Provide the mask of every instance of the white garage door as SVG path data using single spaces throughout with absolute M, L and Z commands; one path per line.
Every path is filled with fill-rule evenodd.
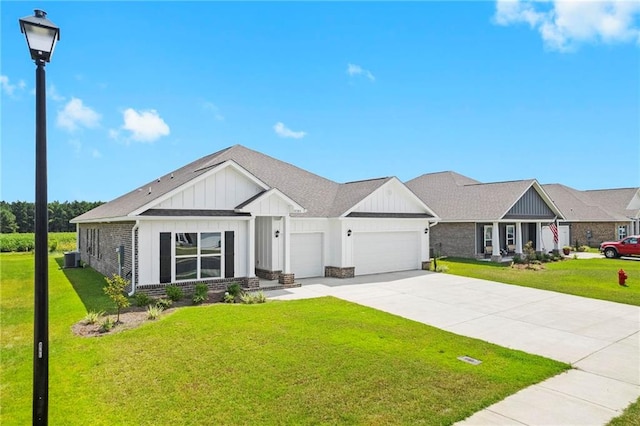
M 420 269 L 420 233 L 416 232 L 390 232 L 386 233 L 358 233 L 354 235 L 354 258 L 355 274 L 360 275 L 396 271 Z
M 295 274 L 295 278 L 314 277 L 323 276 L 322 259 L 323 250 L 322 245 L 323 242 L 321 233 L 306 233 L 304 234 L 291 234 L 291 241 L 290 245 L 291 251 L 291 271 Z

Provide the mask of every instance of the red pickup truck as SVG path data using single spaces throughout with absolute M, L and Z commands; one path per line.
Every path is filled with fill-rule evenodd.
M 613 242 L 603 242 L 600 246 L 600 252 L 604 253 L 605 257 L 610 258 L 616 258 L 622 256 L 640 256 L 640 236 L 636 235 L 634 236 L 630 236 L 619 241 Z

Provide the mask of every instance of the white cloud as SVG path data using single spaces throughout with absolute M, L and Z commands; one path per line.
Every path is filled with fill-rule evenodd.
M 207 101 L 206 101 L 202 103 L 202 108 L 206 111 L 210 112 L 216 120 L 220 121 L 224 121 L 224 116 L 220 113 L 219 109 L 216 105 L 211 102 Z
M 108 134 L 111 139 L 115 139 L 115 140 L 119 139 L 120 133 L 117 129 L 109 129 Z
M 65 100 L 66 98 L 59 93 L 55 85 L 51 84 L 47 90 L 47 98 L 51 99 L 57 102 L 61 102 Z
M 277 135 L 284 138 L 290 138 L 299 139 L 303 138 L 307 133 L 303 131 L 294 131 L 286 127 L 282 122 L 278 122 L 272 127 Z
M 513 24 L 524 23 L 539 31 L 546 46 L 554 50 L 564 51 L 573 49 L 578 43 L 593 42 L 616 43 L 632 42 L 640 45 L 640 2 L 625 0 L 604 0 L 600 1 L 578 0 L 554 0 L 543 2 L 524 0 L 497 0 L 496 4 L 495 23 L 506 26 Z
M 26 84 L 21 80 L 17 85 L 11 84 L 8 76 L 4 75 L 0 75 L 0 85 L 2 92 L 11 97 L 13 97 L 15 93 L 16 89 L 23 89 Z
M 101 152 L 96 149 L 93 149 L 92 152 L 92 157 L 95 158 L 101 158 L 102 156 Z
M 169 135 L 170 129 L 166 123 L 158 114 L 156 110 L 137 111 L 131 108 L 124 110 L 124 124 L 122 128 L 131 132 L 131 139 L 140 142 L 152 142 L 163 136 Z M 110 130 L 110 136 L 114 136 Z
M 361 66 L 349 63 L 347 67 L 347 74 L 350 76 L 364 76 L 370 80 L 371 82 L 375 81 L 375 78 L 372 73 L 368 70 L 362 68 Z
M 71 132 L 76 130 L 80 127 L 92 128 L 97 127 L 102 116 L 89 107 L 84 105 L 82 100 L 74 97 L 72 99 L 65 105 L 63 109 L 58 111 L 57 120 L 57 125 Z

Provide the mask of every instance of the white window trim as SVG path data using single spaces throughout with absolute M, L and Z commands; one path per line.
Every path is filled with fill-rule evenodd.
M 506 240 L 507 246 L 511 245 L 515 245 L 516 238 L 515 231 L 515 225 L 506 225 Z
M 486 247 L 493 246 L 493 225 L 485 225 L 483 228 L 483 235 L 484 243 L 483 247 Z M 487 238 L 487 236 L 488 235 L 491 237 Z
M 172 270 L 172 282 L 187 282 L 196 280 L 211 279 L 219 279 L 225 277 L 224 262 L 225 244 L 224 231 L 195 231 L 181 232 L 175 231 L 171 233 L 172 255 L 172 262 L 171 266 Z M 185 234 L 187 233 L 193 233 L 197 234 L 197 254 L 181 255 L 176 255 L 176 234 Z M 182 258 L 190 258 L 192 257 L 196 257 L 196 278 L 181 279 L 177 279 L 176 270 L 176 260 Z M 201 241 L 201 235 L 205 233 L 210 234 L 219 234 L 221 245 L 219 254 L 208 254 L 202 255 L 200 252 L 202 246 Z M 201 277 L 201 257 L 219 257 L 220 261 L 220 277 Z

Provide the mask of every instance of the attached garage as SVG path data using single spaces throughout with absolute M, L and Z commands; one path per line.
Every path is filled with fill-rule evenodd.
M 354 257 L 355 275 L 361 275 L 397 271 L 420 269 L 421 263 L 420 232 L 367 232 L 354 234 Z
M 323 266 L 323 233 L 301 233 L 299 234 L 291 234 L 291 240 L 290 244 L 291 254 L 291 271 L 295 274 L 295 278 L 316 277 L 324 275 Z

